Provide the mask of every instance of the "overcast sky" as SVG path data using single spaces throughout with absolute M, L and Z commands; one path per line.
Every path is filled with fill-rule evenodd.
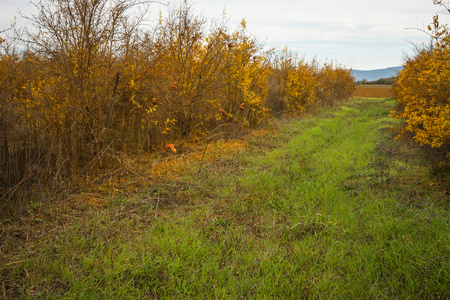
M 321 62 L 335 61 L 348 68 L 367 70 L 402 65 L 404 53 L 409 54 L 413 53 L 411 43 L 428 42 L 427 35 L 411 28 L 422 27 L 431 23 L 433 15 L 442 11 L 441 7 L 433 5 L 433 0 L 290 0 L 190 0 L 195 12 L 209 19 L 220 19 L 225 8 L 230 27 L 236 26 L 243 17 L 247 22 L 247 31 L 270 47 L 281 48 L 285 46 L 309 60 L 315 57 Z M 20 25 L 21 21 L 18 10 L 28 15 L 33 10 L 29 0 L 0 0 L 0 29 L 7 28 L 16 15 Z M 165 9 L 162 5 L 153 4 L 153 17 L 157 17 L 157 11 Z M 449 22 L 450 16 L 442 14 L 442 21 Z

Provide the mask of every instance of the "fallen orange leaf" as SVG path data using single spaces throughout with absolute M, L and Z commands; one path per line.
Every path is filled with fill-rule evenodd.
M 165 146 L 165 150 L 170 149 L 172 152 L 177 153 L 177 151 L 174 145 L 175 144 L 168 144 Z

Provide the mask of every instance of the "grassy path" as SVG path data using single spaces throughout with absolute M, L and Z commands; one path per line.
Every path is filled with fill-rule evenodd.
M 112 299 L 184 298 L 219 299 L 304 299 L 308 298 L 337 299 L 407 298 L 444 299 L 450 297 L 450 239 L 449 196 L 438 188 L 439 182 L 430 172 L 421 154 L 403 143 L 394 142 L 390 130 L 397 122 L 388 116 L 395 102 L 381 99 L 359 99 L 338 108 L 324 109 L 323 113 L 306 119 L 281 122 L 277 133 L 249 141 L 247 150 L 202 166 L 193 166 L 192 173 L 181 181 L 153 186 L 132 197 L 110 199 L 106 208 L 93 211 L 84 217 L 15 255 L 12 263 L 0 270 L 4 296 L 89 299 L 105 298 Z

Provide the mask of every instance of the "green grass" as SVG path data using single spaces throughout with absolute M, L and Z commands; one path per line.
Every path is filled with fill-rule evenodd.
M 22 248 L 11 248 L 16 237 L 11 235 L 2 238 L 3 267 L 0 266 L 0 297 L 9 298 L 130 299 L 166 298 L 235 299 L 291 299 L 314 298 L 324 299 L 423 298 L 445 299 L 450 297 L 450 226 L 448 192 L 440 188 L 442 180 L 433 175 L 425 154 L 403 141 L 394 141 L 391 129 L 398 125 L 398 121 L 388 116 L 395 103 L 389 99 L 357 99 L 337 108 L 327 108 L 315 116 L 298 120 L 277 121 L 278 132 L 267 137 L 250 140 L 246 150 L 202 166 L 192 166 L 192 173 L 179 181 L 155 185 L 128 197 L 108 199 L 107 207 L 81 213 L 63 226 L 54 225 L 32 242 L 24 243 Z

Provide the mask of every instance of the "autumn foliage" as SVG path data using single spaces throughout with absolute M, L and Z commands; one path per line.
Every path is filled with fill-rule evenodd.
M 408 59 L 394 85 L 394 91 L 399 107 L 391 114 L 397 118 L 405 119 L 406 123 L 404 129 L 404 133 L 409 132 L 413 134 L 415 140 L 422 145 L 426 144 L 436 148 L 449 144 L 450 140 L 450 35 L 447 27 L 440 24 L 436 15 L 433 24 L 427 27 L 433 38 L 432 43 L 429 48 L 423 49 L 415 56 Z
M 351 76 L 349 71 L 339 67 L 335 67 L 332 63 L 321 65 L 315 60 L 308 62 L 298 56 L 286 48 L 279 54 L 274 57 L 268 82 L 270 87 L 266 105 L 271 108 L 272 112 L 285 111 L 296 113 L 303 113 L 307 110 L 317 106 L 332 105 L 349 98 L 352 94 L 355 88 L 354 78 Z
M 194 15 L 190 5 L 185 2 L 169 8 L 167 13 L 161 14 L 153 27 L 143 26 L 149 3 L 136 0 L 41 0 L 35 6 L 38 12 L 29 18 L 31 29 L 19 31 L 1 42 L 0 63 L 0 197 L 10 197 L 21 186 L 64 183 L 91 178 L 109 168 L 120 165 L 120 152 L 142 153 L 167 149 L 176 154 L 176 141 L 202 139 L 223 130 L 252 128 L 267 120 L 273 114 L 284 111 L 303 113 L 314 106 L 331 104 L 351 96 L 354 86 L 350 72 L 330 64 L 309 63 L 297 58 L 286 50 L 279 54 L 272 50 L 265 50 L 264 45 L 247 33 L 245 20 L 234 30 L 229 29 L 225 21 L 209 22 L 202 17 Z

